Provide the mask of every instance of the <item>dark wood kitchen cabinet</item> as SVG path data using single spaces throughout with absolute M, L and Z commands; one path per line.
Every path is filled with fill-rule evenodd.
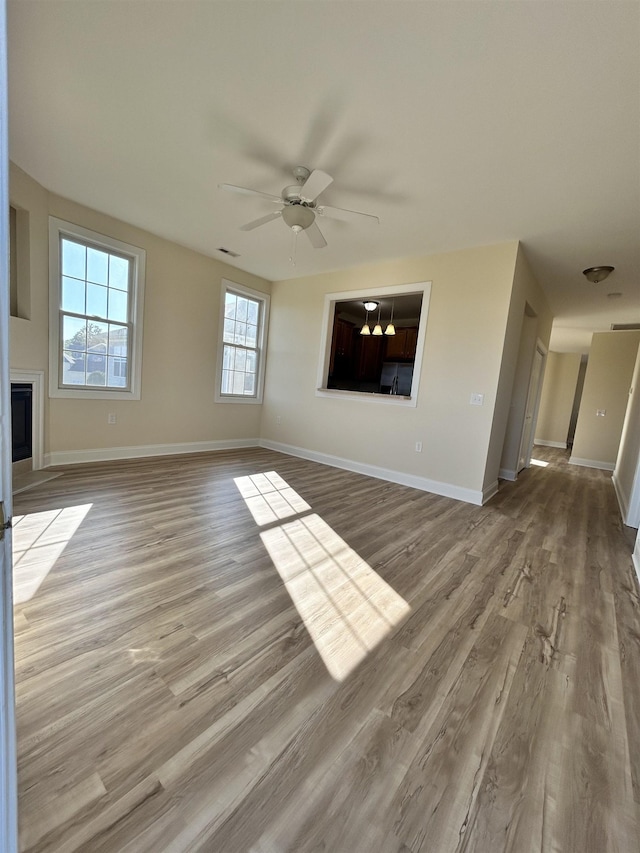
M 408 360 L 414 360 L 416 352 L 418 327 L 396 327 L 396 334 L 393 336 L 386 337 L 385 361 Z
M 354 343 L 354 334 L 355 324 L 336 317 L 334 322 L 329 372 L 330 377 L 342 378 L 349 375 L 352 367 Z

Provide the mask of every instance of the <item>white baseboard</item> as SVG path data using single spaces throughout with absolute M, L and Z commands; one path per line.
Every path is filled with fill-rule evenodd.
M 73 451 L 54 451 L 45 455 L 45 461 L 46 467 L 116 460 L 172 455 L 189 454 L 260 446 L 259 439 L 230 439 L 225 440 L 163 444 L 92 449 Z
M 617 499 L 622 520 L 624 524 L 627 524 L 628 514 L 628 507 L 626 497 L 623 492 L 615 471 L 613 472 L 612 479 L 614 489 Z
M 517 478 L 517 473 L 515 470 L 505 469 L 499 469 L 499 477 L 504 480 L 511 481 L 515 481 Z
M 482 497 L 482 505 L 486 504 L 494 495 L 498 493 L 499 489 L 499 483 L 497 479 L 494 482 L 483 488 Z
M 610 471 L 613 471 L 615 467 L 615 463 L 612 463 L 570 456 L 569 463 L 574 465 Z
M 260 446 L 272 450 L 312 461 L 414 488 L 476 505 L 481 505 L 490 498 L 485 498 L 482 492 L 405 473 L 354 461 L 331 455 L 261 438 Z
M 563 449 L 567 448 L 566 442 L 551 441 L 547 440 L 539 439 L 534 439 L 534 445 L 544 446 Z

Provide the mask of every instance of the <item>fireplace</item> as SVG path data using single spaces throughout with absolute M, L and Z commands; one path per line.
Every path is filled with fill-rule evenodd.
M 32 458 L 33 454 L 33 386 L 29 383 L 11 383 L 12 440 L 12 459 L 13 463 Z

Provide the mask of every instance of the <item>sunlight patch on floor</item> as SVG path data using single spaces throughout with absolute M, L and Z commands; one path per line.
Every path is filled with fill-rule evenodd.
M 311 508 L 276 472 L 272 471 L 266 473 L 235 478 L 234 481 L 254 519 L 260 527 L 310 510 Z
M 532 458 L 530 460 L 530 465 L 540 467 L 548 467 L 549 463 L 545 461 Z
M 33 597 L 90 510 L 93 504 L 87 504 L 13 517 L 13 566 L 14 604 L 26 603 Z
M 261 532 L 261 538 L 330 675 L 340 682 L 409 614 L 411 607 L 318 515 L 309 511 L 311 507 L 273 471 L 263 475 L 241 478 L 235 481 L 256 521 L 261 526 L 295 514 L 297 518 L 273 526 Z M 265 498 L 262 504 L 256 498 Z M 284 495 L 286 505 L 280 501 Z

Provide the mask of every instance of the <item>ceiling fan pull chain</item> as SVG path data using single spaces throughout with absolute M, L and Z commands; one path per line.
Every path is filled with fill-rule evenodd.
M 295 268 L 296 264 L 297 239 L 297 231 L 292 230 L 292 251 L 291 255 L 289 259 L 291 263 Z

